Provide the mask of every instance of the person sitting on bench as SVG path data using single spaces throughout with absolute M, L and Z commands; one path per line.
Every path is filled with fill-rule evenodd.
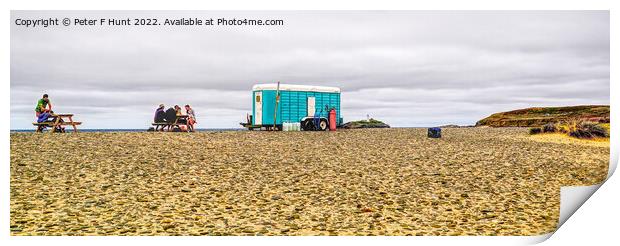
M 157 123 L 165 123 L 166 121 L 166 114 L 164 110 L 165 107 L 164 104 L 160 104 L 158 108 L 156 109 L 154 117 L 154 122 Z M 158 131 L 160 125 L 156 125 L 155 131 Z M 161 131 L 163 131 L 165 127 L 165 125 L 161 125 Z
M 196 122 L 195 114 L 194 110 L 189 106 L 191 105 L 185 105 L 186 114 L 189 116 L 188 119 L 188 123 L 189 131 L 194 132 L 194 125 Z
M 54 112 L 52 111 L 48 111 L 50 112 L 44 112 L 40 114 L 39 115 L 37 119 L 37 123 L 50 122 L 55 122 L 57 118 L 57 116 L 53 116 Z M 60 125 L 54 129 L 56 133 L 57 132 L 61 132 L 63 133 L 65 132 L 65 128 Z M 46 125 L 42 125 L 41 128 L 41 130 L 45 129 L 47 127 Z M 59 119 L 59 122 L 64 122 L 61 117 L 61 119 Z
M 183 114 L 180 106 L 179 105 L 175 105 L 174 107 L 176 116 L 183 116 Z M 177 121 L 178 124 L 187 124 L 187 120 L 184 118 L 182 118 Z
M 178 130 L 183 131 L 188 131 L 187 126 L 187 118 L 181 118 L 177 119 L 177 124 Z M 175 105 L 174 107 L 176 116 L 184 116 L 181 108 L 179 105 Z
M 174 124 L 174 123 L 176 120 L 176 111 L 174 108 L 170 108 L 165 111 L 165 119 L 166 123 L 170 124 Z M 173 126 L 172 125 L 168 125 L 168 131 L 170 131 L 171 130 Z
M 51 113 L 49 112 L 43 112 L 39 114 L 38 113 L 37 119 L 37 123 L 40 123 L 47 122 L 50 117 L 51 117 Z M 43 130 L 47 128 L 47 126 L 45 125 L 39 125 L 37 132 L 38 131 Z
M 39 114 L 37 119 L 37 123 L 41 123 L 46 121 L 51 117 L 51 113 L 49 112 L 44 112 Z

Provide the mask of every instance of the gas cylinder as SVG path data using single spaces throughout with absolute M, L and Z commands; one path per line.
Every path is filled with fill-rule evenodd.
M 336 124 L 337 126 L 336 119 L 336 111 L 333 107 L 329 112 L 329 130 L 332 131 L 336 131 Z

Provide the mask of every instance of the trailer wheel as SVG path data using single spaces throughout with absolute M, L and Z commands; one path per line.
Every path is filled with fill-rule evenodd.
M 322 119 L 321 118 L 319 125 L 319 129 L 323 131 L 327 130 L 328 128 L 328 122 L 326 120 Z
M 315 130 L 313 121 L 311 120 L 306 120 L 301 123 L 301 127 L 302 127 L 304 131 L 311 131 Z

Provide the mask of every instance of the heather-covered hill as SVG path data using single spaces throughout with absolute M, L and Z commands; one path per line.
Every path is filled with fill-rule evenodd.
M 609 123 L 610 115 L 610 105 L 583 105 L 581 106 L 553 107 L 537 107 L 515 110 L 506 112 L 496 113 L 477 122 L 475 126 L 508 127 L 526 127 L 541 126 L 548 123 L 555 123 L 576 120 L 580 120 Z

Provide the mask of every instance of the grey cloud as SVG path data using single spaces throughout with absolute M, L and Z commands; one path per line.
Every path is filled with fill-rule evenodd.
M 158 104 L 193 104 L 202 115 L 199 121 L 207 127 L 235 127 L 251 109 L 250 92 L 252 84 L 279 81 L 287 83 L 339 86 L 343 91 L 343 114 L 346 120 L 365 118 L 368 113 L 398 126 L 417 126 L 454 123 L 472 124 L 480 118 L 497 111 L 523 107 L 609 103 L 609 11 L 233 11 L 119 11 L 13 11 L 11 18 L 78 17 L 158 17 L 162 18 L 199 17 L 231 17 L 284 19 L 286 24 L 281 27 L 152 27 L 103 28 L 93 27 L 29 29 L 11 25 L 11 128 L 30 128 L 34 105 L 42 92 L 50 93 L 57 108 L 79 114 L 90 127 L 145 127 L 150 120 L 153 108 Z M 125 126 L 111 126 L 114 117 L 126 119 Z

